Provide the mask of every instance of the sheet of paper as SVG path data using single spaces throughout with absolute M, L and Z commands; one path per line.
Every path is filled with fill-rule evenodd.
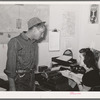
M 49 51 L 56 51 L 60 50 L 60 32 L 58 31 L 59 32 L 54 32 L 50 31 L 49 34 Z
M 76 74 L 72 72 L 71 71 L 71 75 L 76 76 L 78 78 L 82 79 L 83 75 L 84 74 Z
M 74 79 L 74 76 L 80 79 L 80 82 L 83 76 L 83 74 L 76 74 L 68 70 L 63 70 L 65 71 L 59 71 L 62 75 L 68 78 L 73 79 Z
M 56 67 L 50 69 L 52 70 L 50 71 L 59 70 L 61 66 Z
M 70 60 L 72 57 L 71 56 L 67 56 L 63 55 L 57 58 L 57 59 L 61 60 L 66 61 Z

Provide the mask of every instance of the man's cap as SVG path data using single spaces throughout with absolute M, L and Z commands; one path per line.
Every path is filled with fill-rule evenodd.
M 34 26 L 35 25 L 42 23 L 46 23 L 42 21 L 37 17 L 34 17 L 32 18 L 28 21 L 28 29 Z

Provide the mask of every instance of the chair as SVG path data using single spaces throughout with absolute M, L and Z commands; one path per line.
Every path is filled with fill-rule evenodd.
M 93 88 L 90 90 L 95 91 L 100 91 L 100 85 L 98 86 L 91 87 Z

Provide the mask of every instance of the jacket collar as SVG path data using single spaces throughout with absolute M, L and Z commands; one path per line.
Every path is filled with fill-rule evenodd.
M 21 37 L 27 41 L 30 40 L 33 44 L 35 41 L 36 40 L 32 40 L 25 35 L 26 31 L 24 31 L 20 34 L 21 36 Z
M 25 35 L 26 31 L 25 33 L 24 31 L 20 34 L 23 39 L 28 40 L 30 39 Z

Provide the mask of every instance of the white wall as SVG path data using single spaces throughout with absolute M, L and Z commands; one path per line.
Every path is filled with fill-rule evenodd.
M 80 37 L 79 40 L 79 48 L 86 47 L 90 47 L 92 44 L 92 48 L 93 47 L 96 49 L 100 50 L 100 45 L 99 47 L 100 39 L 100 19 L 99 21 L 99 23 L 97 24 L 91 24 L 89 21 L 90 8 L 90 4 L 83 4 L 82 6 L 81 4 L 80 11 L 80 21 L 81 19 L 79 30 L 80 28 L 79 33 L 80 33 L 79 36 Z M 100 11 L 99 9 L 99 14 L 98 18 L 99 20 L 100 18 Z M 100 10 L 100 5 L 99 4 L 99 8 Z
M 48 18 L 47 20 L 46 18 L 47 22 L 48 23 L 49 23 L 49 27 L 47 31 L 52 30 L 55 28 L 59 30 L 60 30 L 61 37 L 60 38 L 60 51 L 58 51 L 50 52 L 48 49 L 49 45 L 48 47 L 48 41 L 40 43 L 39 46 L 39 65 L 45 65 L 50 66 L 51 64 L 51 58 L 53 57 L 62 55 L 64 51 L 68 48 L 71 48 L 74 54 L 74 57 L 77 58 L 78 47 L 79 43 L 78 37 L 79 29 L 78 31 L 79 25 L 79 14 L 80 14 L 79 10 L 80 6 L 79 5 L 75 5 L 69 4 L 71 5 L 67 4 L 69 5 L 50 5 L 50 12 L 48 12 L 49 16 L 49 22 L 48 22 Z M 13 14 L 15 13 L 13 12 L 18 12 L 18 7 L 12 6 L 8 7 L 10 6 L 5 6 L 5 9 L 4 7 L 3 12 L 1 11 L 0 12 L 2 15 L 0 17 L 4 17 L 3 18 L 0 22 L 3 23 L 2 27 L 0 26 L 1 31 L 8 32 L 14 30 L 12 31 L 17 31 L 18 33 L 18 29 L 15 28 L 15 23 L 14 23 L 16 18 L 18 17 L 18 13 Z M 62 26 L 63 18 L 62 14 L 65 12 L 68 12 L 69 11 L 75 14 L 75 35 L 71 37 L 67 37 L 62 35 Z M 23 22 L 29 19 L 32 15 L 32 11 L 31 10 L 35 7 L 33 6 L 29 7 L 29 5 L 25 6 L 22 6 L 21 8 L 21 12 L 20 17 L 24 20 L 22 20 Z M 5 10 L 9 11 L 7 10 L 8 8 L 12 10 L 11 11 L 3 13 Z M 27 26 L 23 25 L 22 28 L 23 30 L 27 29 L 25 27 Z M 9 20 L 11 23 L 13 24 L 9 24 Z M 4 21 L 4 20 L 8 22 L 2 22 Z M 6 25 L 6 28 L 3 27 Z M 7 20 L 8 17 L 8 21 Z M 1 7 L 2 9 L 2 6 Z M 42 17 L 43 19 L 43 16 Z
M 39 65 L 45 65 L 50 66 L 51 64 L 51 58 L 53 57 L 62 55 L 64 51 L 68 48 L 72 48 L 72 50 L 74 54 L 74 58 L 78 58 L 78 50 L 83 47 L 89 47 L 94 41 L 95 47 L 95 48 L 100 50 L 99 41 L 100 43 L 100 26 L 99 24 L 94 24 L 94 25 L 89 23 L 89 18 L 90 4 L 73 4 L 59 5 L 55 4 L 57 5 L 50 5 L 49 20 L 49 27 L 48 31 L 51 30 L 55 28 L 59 30 L 60 30 L 61 37 L 60 38 L 60 51 L 58 51 L 50 52 L 48 49 L 48 41 L 43 42 L 39 44 Z M 65 12 L 73 12 L 75 15 L 75 32 L 74 36 L 70 37 L 64 36 L 62 34 L 62 26 L 63 18 L 62 14 Z M 0 55 L 4 60 L 6 60 L 6 56 L 4 56 L 1 54 L 7 54 L 3 52 L 5 51 L 0 50 L 1 55 Z M 4 63 L 1 59 L 0 64 L 0 65 L 4 65 L 2 66 L 4 69 L 5 61 Z M 1 20 L 0 21 L 1 24 L 7 17 L 8 19 L 8 14 L 7 16 L 5 15 L 4 19 Z M 25 10 L 23 8 L 23 15 L 21 15 L 24 19 L 25 14 Z M 9 29 L 4 30 L 5 28 L 0 26 L 0 28 L 3 30 L 1 31 L 6 31 Z M 12 16 L 11 18 L 9 19 L 13 21 L 13 20 Z M 2 13 L 3 15 L 3 13 L 0 9 L 0 13 Z M 28 18 L 29 15 L 27 15 L 27 20 Z M 5 23 L 3 23 L 3 27 L 4 26 Z M 100 20 L 100 16 L 99 14 L 99 18 Z M 27 12 L 28 14 L 28 9 Z M 99 35 L 97 35 L 98 33 Z M 99 11 L 100 13 L 100 10 Z
M 19 32 L 26 31 L 27 31 L 28 27 L 27 29 L 27 21 L 34 16 L 34 17 L 38 17 L 42 20 L 47 22 L 46 23 L 47 27 L 49 24 L 49 5 L 40 5 L 36 4 L 38 5 L 33 4 L 31 5 L 32 4 L 28 5 L 10 5 L 6 4 L 2 5 L 1 3 L 0 8 L 0 33 L 3 33 L 3 35 L 0 34 L 0 79 L 1 77 L 7 79 L 6 75 L 3 72 L 6 66 L 7 52 L 7 44 L 10 39 L 9 37 L 8 39 L 8 34 L 11 35 L 11 38 L 19 34 L 21 33 Z M 17 29 L 16 26 L 16 19 L 18 19 L 18 18 L 22 19 L 22 22 L 21 29 Z M 47 66 L 48 62 L 48 58 L 47 60 L 43 60 L 43 64 L 44 62 Z M 48 36 L 44 42 L 46 42 L 44 43 L 48 42 Z M 48 48 L 47 47 L 45 44 L 44 47 L 44 48 Z M 41 49 L 43 52 L 44 50 L 43 48 L 42 48 Z M 43 57 L 43 56 L 41 53 L 40 55 Z M 47 53 L 47 49 L 44 49 L 46 50 L 45 53 L 46 51 Z M 20 10 L 19 8 L 20 6 Z M 47 54 L 46 56 L 48 56 Z M 39 60 L 41 60 L 40 58 Z
M 60 51 L 49 52 L 48 49 L 48 43 L 43 43 L 38 46 L 40 46 L 39 53 L 39 65 L 46 65 L 50 66 L 50 62 L 52 57 L 58 56 L 62 55 L 64 51 L 68 48 L 71 48 L 73 52 L 74 56 L 74 58 L 77 58 L 78 54 L 77 56 L 78 51 L 79 39 L 78 41 L 79 37 L 79 34 L 78 36 L 79 30 L 78 31 L 79 25 L 79 12 L 80 6 L 78 5 L 71 5 L 67 4 L 69 5 L 51 5 L 50 8 L 50 14 L 49 25 L 49 29 L 52 30 L 56 28 L 56 29 L 60 30 Z M 71 12 L 75 14 L 75 35 L 71 37 L 63 36 L 62 33 L 63 15 L 64 12 Z
M 45 4 L 41 5 L 37 4 L 33 4 L 27 5 L 29 4 L 20 4 L 22 5 L 14 4 L 1 4 L 0 7 L 0 23 L 1 21 L 2 25 L 0 25 L 0 32 L 20 32 L 24 30 L 25 31 L 27 31 L 28 27 L 27 26 L 27 22 L 30 18 L 35 17 L 39 17 L 41 20 L 46 21 L 46 24 L 49 24 L 49 5 L 43 5 Z M 16 19 L 21 19 L 22 21 L 21 29 L 17 29 L 16 26 Z

